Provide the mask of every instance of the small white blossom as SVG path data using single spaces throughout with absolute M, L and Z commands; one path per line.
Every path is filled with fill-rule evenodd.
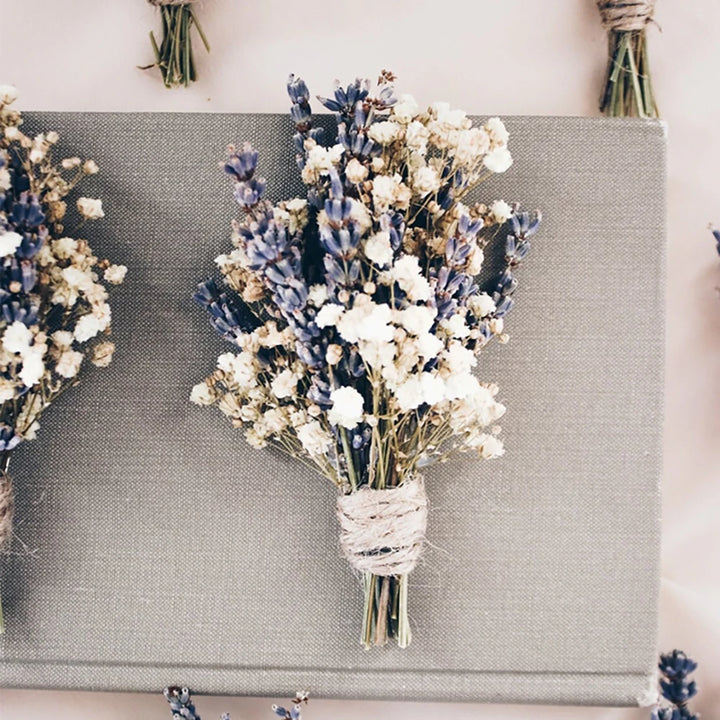
M 457 313 L 444 320 L 440 324 L 442 328 L 450 337 L 463 338 L 467 337 L 470 333 L 470 330 L 466 324 L 464 316 L 458 313 Z
M 90 313 L 80 317 L 76 323 L 74 331 L 74 337 L 79 343 L 83 343 L 94 337 L 108 325 L 94 314 Z
M 37 384 L 45 374 L 45 370 L 42 353 L 34 351 L 27 351 L 23 356 L 22 368 L 19 374 L 20 379 L 26 387 L 31 387 Z
M 398 283 L 401 289 L 407 294 L 409 299 L 414 302 L 420 302 L 428 300 L 431 296 L 431 289 L 428 280 L 422 274 L 417 256 L 412 255 L 404 255 L 397 259 L 388 274 L 391 280 Z
M 58 349 L 65 350 L 71 347 L 71 346 L 74 341 L 74 337 L 71 332 L 64 330 L 58 330 L 50 336 L 52 342 Z
M 324 284 L 317 284 L 310 286 L 308 293 L 308 303 L 319 309 L 328 299 L 328 295 L 327 286 Z
M 493 117 L 488 120 L 484 126 L 490 137 L 494 146 L 505 146 L 509 139 L 509 134 L 504 124 L 501 119 L 497 117 Z
M 296 428 L 295 431 L 304 449 L 312 456 L 320 456 L 326 454 L 332 444 L 332 437 L 325 431 L 320 423 L 316 421 L 311 421 Z
M 356 184 L 363 182 L 368 177 L 368 170 L 366 166 L 359 162 L 356 158 L 352 158 L 348 163 L 345 169 L 346 176 L 349 182 Z
M 437 315 L 437 309 L 426 306 L 417 306 L 413 305 L 396 312 L 397 322 L 410 333 L 416 336 L 423 336 L 429 333 Z
M 17 320 L 7 327 L 3 336 L 3 347 L 7 352 L 23 354 L 27 351 L 33 338 L 33 334 L 25 324 Z
M 98 367 L 105 367 L 110 364 L 116 347 L 114 343 L 109 341 L 102 342 L 95 345 L 91 358 L 91 362 Z
M 78 351 L 66 350 L 60 357 L 55 367 L 55 372 L 62 377 L 69 378 L 75 377 L 79 371 L 84 355 Z
M 215 396 L 214 394 L 206 382 L 201 382 L 193 386 L 190 395 L 190 401 L 198 405 L 205 406 L 212 405 L 215 401 Z
M 23 238 L 18 232 L 11 231 L 0 234 L 0 257 L 5 257 L 11 255 L 13 255 L 22 242 Z
M 95 161 L 90 159 L 83 162 L 83 173 L 87 175 L 91 175 L 96 174 L 99 170 L 99 168 Z
M 364 400 L 361 394 L 353 387 L 346 386 L 335 389 L 331 392 L 330 397 L 332 405 L 328 412 L 328 419 L 331 424 L 335 425 L 339 425 L 347 429 L 353 429 L 362 419 L 364 411 Z
M 483 162 L 487 169 L 494 173 L 504 173 L 512 164 L 512 158 L 510 153 L 506 147 L 497 147 L 489 152 L 485 157 Z
M 104 271 L 104 276 L 105 280 L 112 284 L 121 284 L 124 280 L 128 270 L 126 266 L 122 265 L 111 265 Z
M 377 143 L 384 146 L 389 145 L 399 139 L 401 132 L 401 128 L 397 123 L 390 121 L 372 123 L 368 132 L 368 137 Z
M 490 210 L 490 214 L 494 222 L 498 224 L 503 224 L 510 218 L 513 213 L 512 207 L 504 200 L 498 200 L 493 202 L 489 209 Z
M 99 219 L 104 217 L 104 213 L 101 200 L 82 197 L 77 200 L 77 209 L 84 218 L 90 220 Z
M 372 262 L 381 267 L 387 266 L 391 264 L 394 255 L 390 240 L 389 232 L 385 231 L 381 231 L 367 239 L 364 246 L 364 251 L 367 258 Z
M 409 149 L 414 152 L 424 156 L 427 151 L 427 145 L 429 137 L 429 132 L 426 126 L 422 123 L 418 121 L 412 121 L 408 127 L 406 133 L 406 143 Z
M 315 320 L 316 325 L 320 328 L 335 326 L 344 312 L 344 307 L 340 305 L 332 303 L 327 303 L 321 307 L 321 308 L 317 314 Z
M 298 376 L 289 369 L 284 369 L 279 375 L 275 377 L 271 384 L 271 388 L 276 397 L 279 399 L 291 397 L 295 395 L 298 381 Z
M 392 118 L 398 122 L 405 124 L 410 123 L 418 113 L 419 107 L 413 96 L 408 94 L 402 94 L 392 109 Z
M 475 316 L 479 318 L 483 318 L 490 315 L 495 311 L 496 307 L 495 303 L 487 293 L 481 293 L 471 296 L 468 302 L 468 307 Z
M 481 434 L 476 438 L 472 446 L 476 448 L 481 458 L 486 459 L 493 459 L 502 456 L 505 452 L 503 444 L 501 440 L 494 436 L 489 434 Z
M 75 239 L 68 237 L 62 237 L 52 242 L 52 250 L 56 257 L 60 259 L 67 259 L 72 257 L 77 250 L 78 245 Z
M 423 197 L 431 193 L 435 193 L 439 190 L 441 182 L 438 173 L 431 167 L 425 166 L 418 169 L 412 176 L 412 188 L 418 196 Z

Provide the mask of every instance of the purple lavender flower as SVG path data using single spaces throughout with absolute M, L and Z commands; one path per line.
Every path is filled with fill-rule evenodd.
M 176 687 L 166 687 L 163 692 L 164 695 L 171 708 L 173 720 L 201 720 L 191 699 L 191 694 L 189 689 L 185 687 Z
M 667 708 L 655 708 L 651 716 L 652 720 L 698 720 L 698 716 L 690 711 L 687 705 L 688 701 L 697 694 L 697 687 L 695 681 L 688 678 L 697 669 L 697 663 L 680 650 L 674 650 L 670 653 L 661 655 L 658 667 L 661 673 L 660 684 L 662 696 L 671 703 L 673 707 Z
M 719 255 L 720 253 L 720 230 L 712 228 L 711 229 L 711 230 L 716 242 L 716 249 Z

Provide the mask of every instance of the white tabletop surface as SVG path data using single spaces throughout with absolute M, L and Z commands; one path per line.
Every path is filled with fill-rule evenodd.
M 287 111 L 284 81 L 290 70 L 303 76 L 315 92 L 328 92 L 335 77 L 348 81 L 357 75 L 373 77 L 384 67 L 399 75 L 401 88 L 425 103 L 441 99 L 478 114 L 594 115 L 606 57 L 605 38 L 592 0 L 445 0 L 436 3 L 413 0 L 303 0 L 205 0 L 197 8 L 213 47 L 210 57 L 198 51 L 200 81 L 188 90 L 165 91 L 155 74 L 135 69 L 152 59 L 147 32 L 158 24 L 155 12 L 144 0 L 107 1 L 87 0 L 0 0 L 0 79 L 21 89 L 20 109 L 81 110 Z M 669 202 L 663 576 L 661 599 L 661 649 L 683 648 L 701 662 L 697 676 L 702 693 L 695 707 L 711 720 L 720 704 L 720 535 L 717 529 L 720 498 L 720 258 L 714 254 L 707 224 L 720 221 L 720 91 L 720 4 L 717 0 L 659 1 L 656 16 L 660 27 L 649 29 L 652 71 L 662 114 L 669 124 Z M 438 717 L 630 720 L 648 717 L 648 710 L 348 702 L 316 700 L 304 714 L 308 720 L 379 718 L 430 720 Z M 0 720 L 102 720 L 170 717 L 162 696 L 0 690 Z M 198 710 L 206 720 L 229 710 L 234 720 L 269 718 L 268 699 L 199 698 Z

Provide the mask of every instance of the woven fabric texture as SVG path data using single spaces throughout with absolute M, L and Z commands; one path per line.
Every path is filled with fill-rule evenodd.
M 289 459 L 250 448 L 217 411 L 189 404 L 189 388 L 212 370 L 217 354 L 228 349 L 189 298 L 196 283 L 213 273 L 213 258 L 229 248 L 230 219 L 239 213 L 218 164 L 227 142 L 253 141 L 274 200 L 302 192 L 290 144 L 290 121 L 277 115 L 27 113 L 26 129 L 58 129 L 62 154 L 93 157 L 102 169 L 82 188 L 85 195 L 102 197 L 107 218 L 82 230 L 99 253 L 130 267 L 126 283 L 112 292 L 113 328 L 118 350 L 110 369 L 92 371 L 46 415 L 37 441 L 19 448 L 11 465 L 17 501 L 15 551 L 0 562 L 7 634 L 0 639 L 0 686 L 152 690 L 177 682 L 203 692 L 284 696 L 303 686 L 318 696 L 632 705 L 648 684 L 655 656 L 659 562 L 659 494 L 663 332 L 663 268 L 665 224 L 664 127 L 656 122 L 608 119 L 507 118 L 515 164 L 510 171 L 485 183 L 477 198 L 515 200 L 542 209 L 546 220 L 521 271 L 516 310 L 508 317 L 509 345 L 490 345 L 479 364 L 480 377 L 498 382 L 508 411 L 502 423 L 507 452 L 499 461 L 465 460 L 426 470 L 429 548 L 411 577 L 410 610 L 414 639 L 410 648 L 363 651 L 359 643 L 362 586 L 340 554 L 333 488 Z

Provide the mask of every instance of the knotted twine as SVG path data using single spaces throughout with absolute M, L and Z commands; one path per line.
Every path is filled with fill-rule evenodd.
M 0 552 L 9 544 L 12 532 L 12 526 L 14 510 L 14 498 L 11 477 L 4 471 L 0 469 Z
M 149 3 L 154 6 L 166 6 L 185 5 L 189 5 L 196 1 L 194 0 L 148 0 Z
M 340 529 L 340 543 L 344 556 L 355 569 L 381 576 L 394 576 L 407 574 L 415 567 L 423 551 L 427 521 L 427 498 L 422 477 L 418 477 L 407 480 L 398 487 L 379 489 L 363 486 L 356 491 L 338 498 L 337 513 Z
M 656 0 L 595 0 L 601 16 L 603 27 L 608 30 L 622 32 L 643 30 L 652 19 Z

